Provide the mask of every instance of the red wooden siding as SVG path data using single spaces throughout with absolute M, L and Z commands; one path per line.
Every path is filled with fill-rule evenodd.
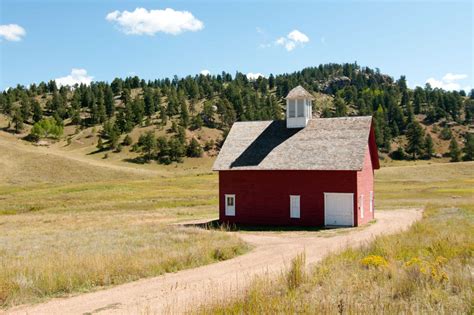
M 370 212 L 370 192 L 375 190 L 373 184 L 374 178 L 374 174 L 371 156 L 370 153 L 369 147 L 368 145 L 365 156 L 363 169 L 357 173 L 357 190 L 358 198 L 359 200 L 361 195 L 364 195 L 363 201 L 364 205 L 364 218 L 361 218 L 360 211 L 357 218 L 358 226 L 370 222 L 374 217 L 374 211 Z
M 357 171 L 352 171 L 264 171 L 219 171 L 219 190 L 220 218 L 221 222 L 266 225 L 286 225 L 319 226 L 324 225 L 324 192 L 354 193 L 354 222 L 357 226 L 357 206 L 358 202 L 357 193 Z M 300 195 L 300 219 L 290 219 L 290 195 Z M 235 194 L 235 216 L 225 217 L 225 194 Z

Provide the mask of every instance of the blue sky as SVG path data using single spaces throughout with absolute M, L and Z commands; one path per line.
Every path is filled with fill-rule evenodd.
M 448 89 L 474 87 L 473 54 L 473 5 L 471 1 L 454 2 L 426 1 L 409 2 L 405 1 L 305 1 L 301 2 L 289 1 L 81 1 L 45 1 L 0 0 L 0 90 L 12 86 L 61 78 L 62 82 L 97 80 L 111 81 L 115 77 L 134 75 L 149 79 L 195 74 L 207 69 L 213 74 L 223 71 L 250 73 L 274 74 L 294 71 L 328 62 L 357 62 L 361 65 L 380 68 L 382 72 L 397 77 L 405 73 L 410 86 L 423 85 L 428 79 L 434 85 Z

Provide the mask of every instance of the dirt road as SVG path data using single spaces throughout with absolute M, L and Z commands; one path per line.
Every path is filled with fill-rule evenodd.
M 329 253 L 340 250 L 348 246 L 357 246 L 371 240 L 374 236 L 393 233 L 405 229 L 421 217 L 423 211 L 414 209 L 376 212 L 377 222 L 362 228 L 313 232 L 263 232 L 255 233 L 243 232 L 238 234 L 245 240 L 255 246 L 251 252 L 230 260 L 192 269 L 148 279 L 145 279 L 104 290 L 60 299 L 54 299 L 43 304 L 17 307 L 6 312 L 10 314 L 101 314 L 114 313 L 119 314 L 142 313 L 154 314 L 171 313 L 181 313 L 194 307 L 199 304 L 240 292 L 249 285 L 254 277 L 265 273 L 276 274 L 287 268 L 292 258 L 299 253 L 305 251 L 307 263 L 311 264 L 319 261 Z

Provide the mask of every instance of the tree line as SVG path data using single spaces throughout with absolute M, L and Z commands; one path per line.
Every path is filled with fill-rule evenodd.
M 114 150 L 120 149 L 119 139 L 123 138 L 138 126 L 156 125 L 161 128 L 171 122 L 170 136 L 154 140 L 139 141 L 134 148 L 137 152 L 143 150 L 143 158 L 151 158 L 153 152 L 154 159 L 165 162 L 178 161 L 185 156 L 193 156 L 187 149 L 192 142 L 202 147 L 209 147 L 208 143 L 202 145 L 195 139 L 186 140 L 186 130 L 196 130 L 204 127 L 222 129 L 225 135 L 235 121 L 284 119 L 284 98 L 290 89 L 300 84 L 311 92 L 319 92 L 333 96 L 333 106 L 319 109 L 321 117 L 337 117 L 351 115 L 373 115 L 377 146 L 381 151 L 405 158 L 430 158 L 433 154 L 432 139 L 425 135 L 415 116 L 423 113 L 426 124 L 443 121 L 451 121 L 460 124 L 472 123 L 474 112 L 474 91 L 470 91 L 469 96 L 463 91 L 446 91 L 431 87 L 428 83 L 424 87 L 408 88 L 405 76 L 395 80 L 376 69 L 361 67 L 355 63 L 342 64 L 326 64 L 287 74 L 273 75 L 250 80 L 240 72 L 233 74 L 224 72 L 214 75 L 201 75 L 150 80 L 146 81 L 138 77 L 116 78 L 110 84 L 106 82 L 93 82 L 89 85 L 57 86 L 55 81 L 43 82 L 26 87 L 19 85 L 0 94 L 0 111 L 9 117 L 14 130 L 19 133 L 26 123 L 37 126 L 35 138 L 60 134 L 65 122 L 83 128 L 102 125 L 101 142 L 103 148 Z M 407 136 L 408 144 L 403 148 L 392 151 L 393 139 L 401 135 Z M 469 147 L 470 138 L 466 136 L 464 148 Z M 53 133 L 44 131 L 44 126 L 55 129 Z M 218 146 L 222 139 L 216 139 L 214 145 Z

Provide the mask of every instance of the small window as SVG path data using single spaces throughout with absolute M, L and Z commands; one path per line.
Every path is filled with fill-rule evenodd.
M 373 195 L 373 191 L 370 191 L 370 202 L 369 211 L 372 212 L 373 212 L 373 197 L 374 199 Z
M 300 218 L 300 196 L 298 195 L 290 195 L 290 218 Z
M 296 105 L 295 100 L 289 100 L 288 103 L 288 114 L 290 118 L 296 117 L 296 107 L 295 109 Z
M 297 102 L 297 117 L 305 117 L 304 112 L 304 100 L 302 99 L 298 99 Z
M 225 215 L 228 216 L 235 216 L 235 195 L 233 194 L 226 194 L 225 197 Z

